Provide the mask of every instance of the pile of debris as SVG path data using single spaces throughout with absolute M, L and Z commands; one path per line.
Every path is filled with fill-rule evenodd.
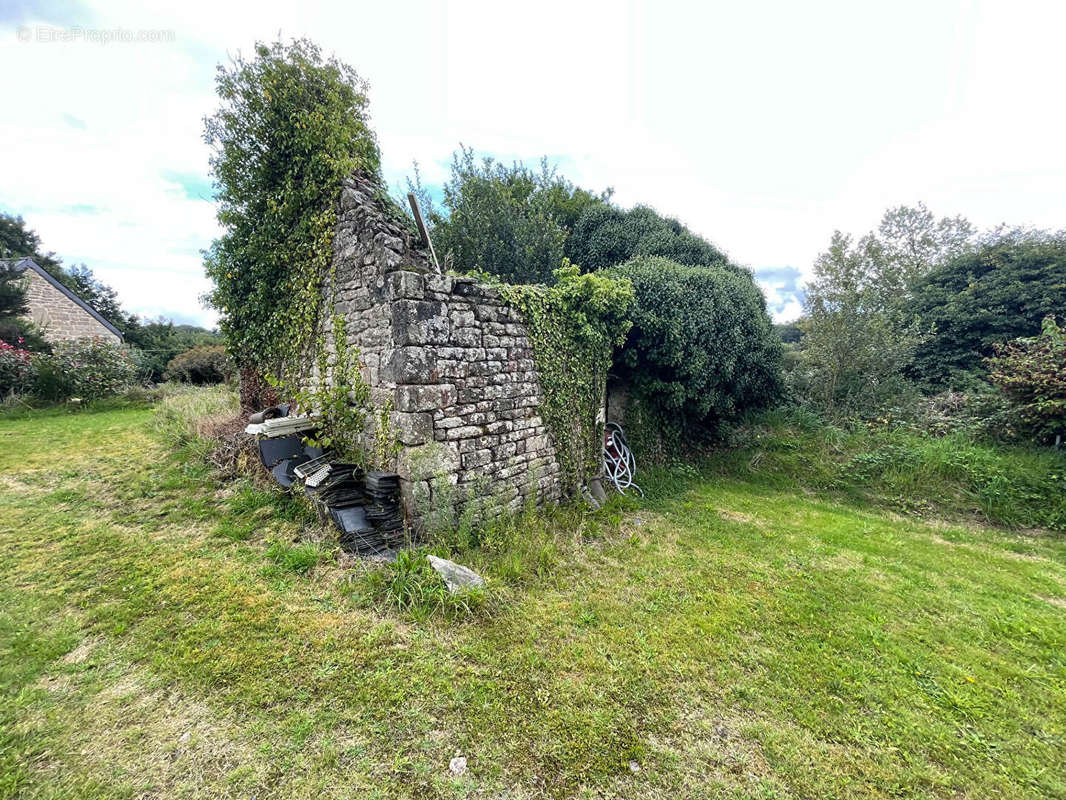
M 251 415 L 245 433 L 257 437 L 261 462 L 277 483 L 286 488 L 300 484 L 324 523 L 328 518 L 337 529 L 339 543 L 346 550 L 357 555 L 389 555 L 404 545 L 405 529 L 400 496 L 400 482 L 398 474 L 385 472 L 366 472 L 359 466 L 334 459 L 330 453 L 305 441 L 317 429 L 318 421 L 314 415 L 289 415 L 290 406 L 279 405 Z

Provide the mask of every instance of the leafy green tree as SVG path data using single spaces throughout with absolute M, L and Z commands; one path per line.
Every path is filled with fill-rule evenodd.
M 369 126 L 367 85 L 351 67 L 333 58 L 324 58 L 319 48 L 307 39 L 288 43 L 257 44 L 252 59 L 239 56 L 229 66 L 219 65 L 216 86 L 221 108 L 205 121 L 205 140 L 215 150 L 211 162 L 217 191 L 218 219 L 225 232 L 211 247 L 204 267 L 215 286 L 206 299 L 222 313 L 221 327 L 238 364 L 283 377 L 284 366 L 294 367 L 314 335 L 321 304 L 321 285 L 331 262 L 337 203 L 343 180 L 358 168 L 376 175 L 380 166 L 376 139 Z
M 611 192 L 595 195 L 574 185 L 561 176 L 543 159 L 538 172 L 518 162 L 508 166 L 488 157 L 478 160 L 472 148 L 460 147 L 453 157 L 450 179 L 444 185 L 444 209 L 436 210 L 422 188 L 418 176 L 411 187 L 429 214 L 435 246 L 443 254 L 451 267 L 463 272 L 478 271 L 491 273 L 510 283 L 552 283 L 554 270 L 561 264 L 567 235 L 585 208 L 606 202 Z
M 857 240 L 836 230 L 827 249 L 815 261 L 813 278 L 805 293 L 805 318 L 799 323 L 803 333 L 797 357 L 790 364 L 789 384 L 799 399 L 830 415 L 864 415 L 914 396 L 919 389 L 909 375 L 910 365 L 927 332 L 915 317 L 913 299 L 916 288 L 931 271 L 970 250 L 974 235 L 973 227 L 962 217 L 936 219 L 923 204 L 913 208 L 903 206 L 887 209 L 878 228 Z
M 991 355 L 995 344 L 1037 334 L 1046 315 L 1061 313 L 1066 306 L 1066 233 L 1000 229 L 987 235 L 976 248 L 962 252 L 929 274 L 914 287 L 911 310 L 932 335 L 917 348 L 912 367 L 913 373 L 929 388 L 969 385 L 983 374 L 982 360 Z
M 856 246 L 851 237 L 836 231 L 829 247 L 815 262 L 813 278 L 806 290 L 800 357 L 794 364 L 789 383 L 799 398 L 830 415 L 849 414 L 875 410 L 914 389 L 903 374 L 920 340 L 918 327 L 899 314 L 878 279 L 868 255 L 868 241 L 862 241 Z
M 764 296 L 749 275 L 724 266 L 696 267 L 680 264 L 658 256 L 637 257 L 607 273 L 631 281 L 635 295 L 631 330 L 615 364 L 615 371 L 661 418 L 691 429 L 705 428 L 734 418 L 744 411 L 766 407 L 776 401 L 780 393 L 782 345 L 768 316 Z
M 67 280 L 62 281 L 95 310 L 118 328 L 126 338 L 138 324 L 137 317 L 128 314 L 122 307 L 115 289 L 97 278 L 91 269 L 81 263 L 65 270 Z
M 877 231 L 865 237 L 859 245 L 869 262 L 871 282 L 886 305 L 906 300 L 918 281 L 935 268 L 966 251 L 973 244 L 976 231 L 969 221 L 960 216 L 938 219 L 920 202 L 917 207 L 898 206 L 889 209 L 884 213 Z
M 23 217 L 0 213 L 0 258 L 7 259 L 25 257 L 33 257 L 36 263 L 58 278 L 63 272 L 60 261 L 53 252 L 44 252 L 41 248 L 41 242 L 39 236 L 27 226 Z
M 590 204 L 583 211 L 566 243 L 566 256 L 585 270 L 605 269 L 620 264 L 636 256 L 660 256 L 685 265 L 720 266 L 734 271 L 740 269 L 729 262 L 725 254 L 713 245 L 690 231 L 677 220 L 664 217 L 648 206 L 639 206 L 627 211 L 606 203 Z
M 1043 320 L 1041 335 L 993 345 L 994 355 L 986 360 L 991 380 L 1009 400 L 1022 423 L 1038 441 L 1053 441 L 1059 445 L 1066 434 L 1066 332 L 1056 322 L 1055 318 L 1049 315 Z

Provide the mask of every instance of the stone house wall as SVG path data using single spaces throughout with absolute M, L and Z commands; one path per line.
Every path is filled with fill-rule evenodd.
M 470 497 L 492 498 L 486 511 L 515 510 L 528 500 L 553 503 L 561 497 L 560 470 L 551 436 L 538 409 L 542 395 L 527 329 L 516 311 L 504 305 L 496 291 L 471 279 L 441 275 L 384 198 L 375 182 L 357 175 L 344 183 L 334 244 L 334 286 L 327 287 L 328 307 L 344 316 L 348 344 L 357 347 L 375 407 L 392 401 L 392 420 L 403 448 L 396 467 L 403 479 L 409 517 L 417 523 L 435 504 L 463 502 Z M 331 313 L 323 314 L 326 342 L 331 338 Z
M 52 342 L 95 338 L 99 337 L 117 343 L 122 338 L 106 327 L 69 297 L 29 267 L 24 271 L 24 279 L 27 283 L 27 303 L 32 321 L 40 327 L 46 340 Z

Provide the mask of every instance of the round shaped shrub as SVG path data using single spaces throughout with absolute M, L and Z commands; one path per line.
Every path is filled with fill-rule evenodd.
M 734 417 L 747 410 L 767 407 L 780 396 L 782 347 L 767 314 L 764 297 L 749 274 L 727 267 L 697 267 L 683 265 L 661 257 L 638 257 L 610 270 L 610 274 L 630 279 L 635 291 L 635 304 L 631 312 L 633 326 L 615 364 L 615 371 L 649 407 L 675 423 L 711 425 Z
M 682 264 L 693 265 L 718 265 L 734 271 L 739 269 L 729 263 L 725 254 L 709 242 L 691 232 L 677 220 L 664 217 L 650 207 L 638 206 L 627 211 L 607 203 L 597 203 L 588 206 L 580 216 L 566 243 L 566 253 L 569 259 L 587 271 L 610 268 L 637 256 L 660 256 Z
M 233 376 L 235 366 L 223 345 L 200 345 L 179 354 L 170 360 L 164 373 L 164 379 L 195 384 L 213 384 L 225 382 Z

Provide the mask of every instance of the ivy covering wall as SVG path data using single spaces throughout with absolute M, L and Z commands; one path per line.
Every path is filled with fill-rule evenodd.
M 630 326 L 628 313 L 633 302 L 633 288 L 629 281 L 595 273 L 581 275 L 578 268 L 564 261 L 564 266 L 554 271 L 555 285 L 500 285 L 498 290 L 505 301 L 521 313 L 529 333 L 543 393 L 541 413 L 552 435 L 565 486 L 572 490 L 600 471 L 602 452 L 602 423 L 597 422 L 604 403 L 604 389 L 614 349 L 623 345 Z

